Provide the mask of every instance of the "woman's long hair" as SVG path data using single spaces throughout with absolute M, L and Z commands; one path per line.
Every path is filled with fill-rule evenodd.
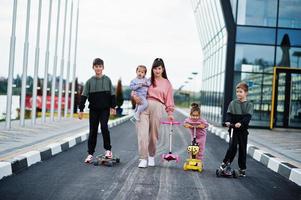
M 163 69 L 162 77 L 166 79 L 168 79 L 167 76 L 166 70 L 163 60 L 160 58 L 156 58 L 153 63 L 152 65 L 151 72 L 151 85 L 152 83 L 153 87 L 156 87 L 155 81 L 155 77 L 153 71 L 154 68 L 161 66 Z

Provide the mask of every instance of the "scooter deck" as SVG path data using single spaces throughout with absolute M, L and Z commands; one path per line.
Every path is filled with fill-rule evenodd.
M 202 172 L 203 168 L 202 165 L 203 167 L 202 161 L 198 159 L 187 159 L 185 163 L 184 164 L 183 168 L 185 171 L 188 170 L 192 170 Z

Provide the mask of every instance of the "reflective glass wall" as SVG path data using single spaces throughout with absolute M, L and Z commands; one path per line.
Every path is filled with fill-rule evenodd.
M 212 1 L 206 0 L 192 0 L 193 9 L 195 14 L 204 55 L 202 105 L 205 109 L 205 116 L 211 121 L 219 123 L 222 121 L 221 117 L 222 107 L 227 105 L 223 105 L 222 98 L 226 92 L 232 92 L 232 99 L 236 98 L 234 91 L 223 91 L 225 83 L 225 62 L 229 57 L 234 58 L 233 72 L 233 88 L 239 81 L 246 81 L 249 85 L 249 99 L 254 103 L 254 115 L 251 124 L 252 126 L 269 127 L 272 98 L 272 90 L 273 70 L 275 66 L 295 68 L 301 68 L 301 0 L 230 0 L 226 1 L 216 0 Z M 287 85 L 291 85 L 289 118 L 292 118 L 296 121 L 301 120 L 301 88 L 295 87 L 300 85 L 300 75 L 291 74 L 291 77 L 285 79 L 292 81 Z M 228 53 L 226 49 L 227 44 L 227 40 L 232 34 L 227 32 L 226 25 L 229 20 L 235 24 L 234 36 L 235 40 L 234 54 Z M 224 6 L 230 4 L 233 19 L 226 18 Z M 285 89 L 280 82 L 278 90 L 278 96 L 285 96 Z M 278 106 L 280 110 L 284 102 L 284 98 L 278 98 Z
M 250 90 L 249 93 L 249 99 L 253 101 L 254 107 L 254 114 L 251 125 L 258 126 L 268 127 L 270 122 L 270 117 L 272 97 L 273 66 L 300 68 L 301 46 L 301 31 L 300 27 L 301 17 L 301 0 L 231 0 L 232 10 L 237 11 L 233 14 L 237 24 L 234 75 L 233 85 L 241 81 L 245 81 L 249 83 Z M 285 96 L 284 79 L 286 75 L 283 75 L 281 82 L 279 83 L 278 96 Z M 292 87 L 291 94 L 291 102 L 293 105 L 295 101 L 301 101 L 301 99 L 297 94 L 297 90 Z M 277 110 L 283 110 L 284 98 L 278 98 L 278 103 Z M 297 78 L 291 78 L 291 85 L 295 85 Z M 278 121 L 284 117 L 278 111 Z M 234 92 L 232 97 L 235 98 Z M 232 6 L 236 6 L 235 10 Z
M 220 122 L 222 121 L 222 111 L 224 91 L 225 65 L 226 58 L 227 36 L 227 32 L 225 27 L 225 23 L 221 7 L 219 0 L 192 0 L 192 4 L 194 12 L 196 18 L 196 22 L 199 32 L 199 36 L 203 51 L 204 57 L 202 73 L 202 80 L 201 103 L 202 115 L 207 119 L 211 121 Z

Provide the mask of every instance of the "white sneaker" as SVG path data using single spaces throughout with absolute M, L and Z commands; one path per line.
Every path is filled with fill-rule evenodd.
M 84 162 L 87 163 L 92 163 L 93 159 L 93 155 L 89 154 L 85 160 Z
M 108 150 L 106 150 L 105 153 L 105 157 L 109 159 L 112 159 L 113 156 L 112 151 Z
M 140 161 L 138 167 L 141 168 L 146 168 L 147 166 L 147 160 L 145 159 L 140 159 Z
M 148 159 L 148 166 L 155 166 L 155 161 L 154 157 L 149 156 Z

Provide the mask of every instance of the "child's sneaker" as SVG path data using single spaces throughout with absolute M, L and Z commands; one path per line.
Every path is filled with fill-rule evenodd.
M 112 152 L 113 151 L 107 150 L 105 152 L 105 157 L 109 159 L 111 159 L 113 157 Z
M 155 166 L 155 162 L 154 157 L 149 156 L 148 159 L 148 166 Z
M 223 170 L 227 167 L 227 164 L 223 162 L 222 162 L 220 166 L 220 169 Z
M 138 167 L 141 168 L 146 168 L 147 166 L 147 160 L 145 159 L 140 159 L 140 161 Z
M 93 157 L 90 153 L 85 160 L 84 162 L 87 163 L 92 163 L 93 159 Z
M 239 177 L 245 177 L 246 175 L 246 170 L 239 169 L 238 172 Z

